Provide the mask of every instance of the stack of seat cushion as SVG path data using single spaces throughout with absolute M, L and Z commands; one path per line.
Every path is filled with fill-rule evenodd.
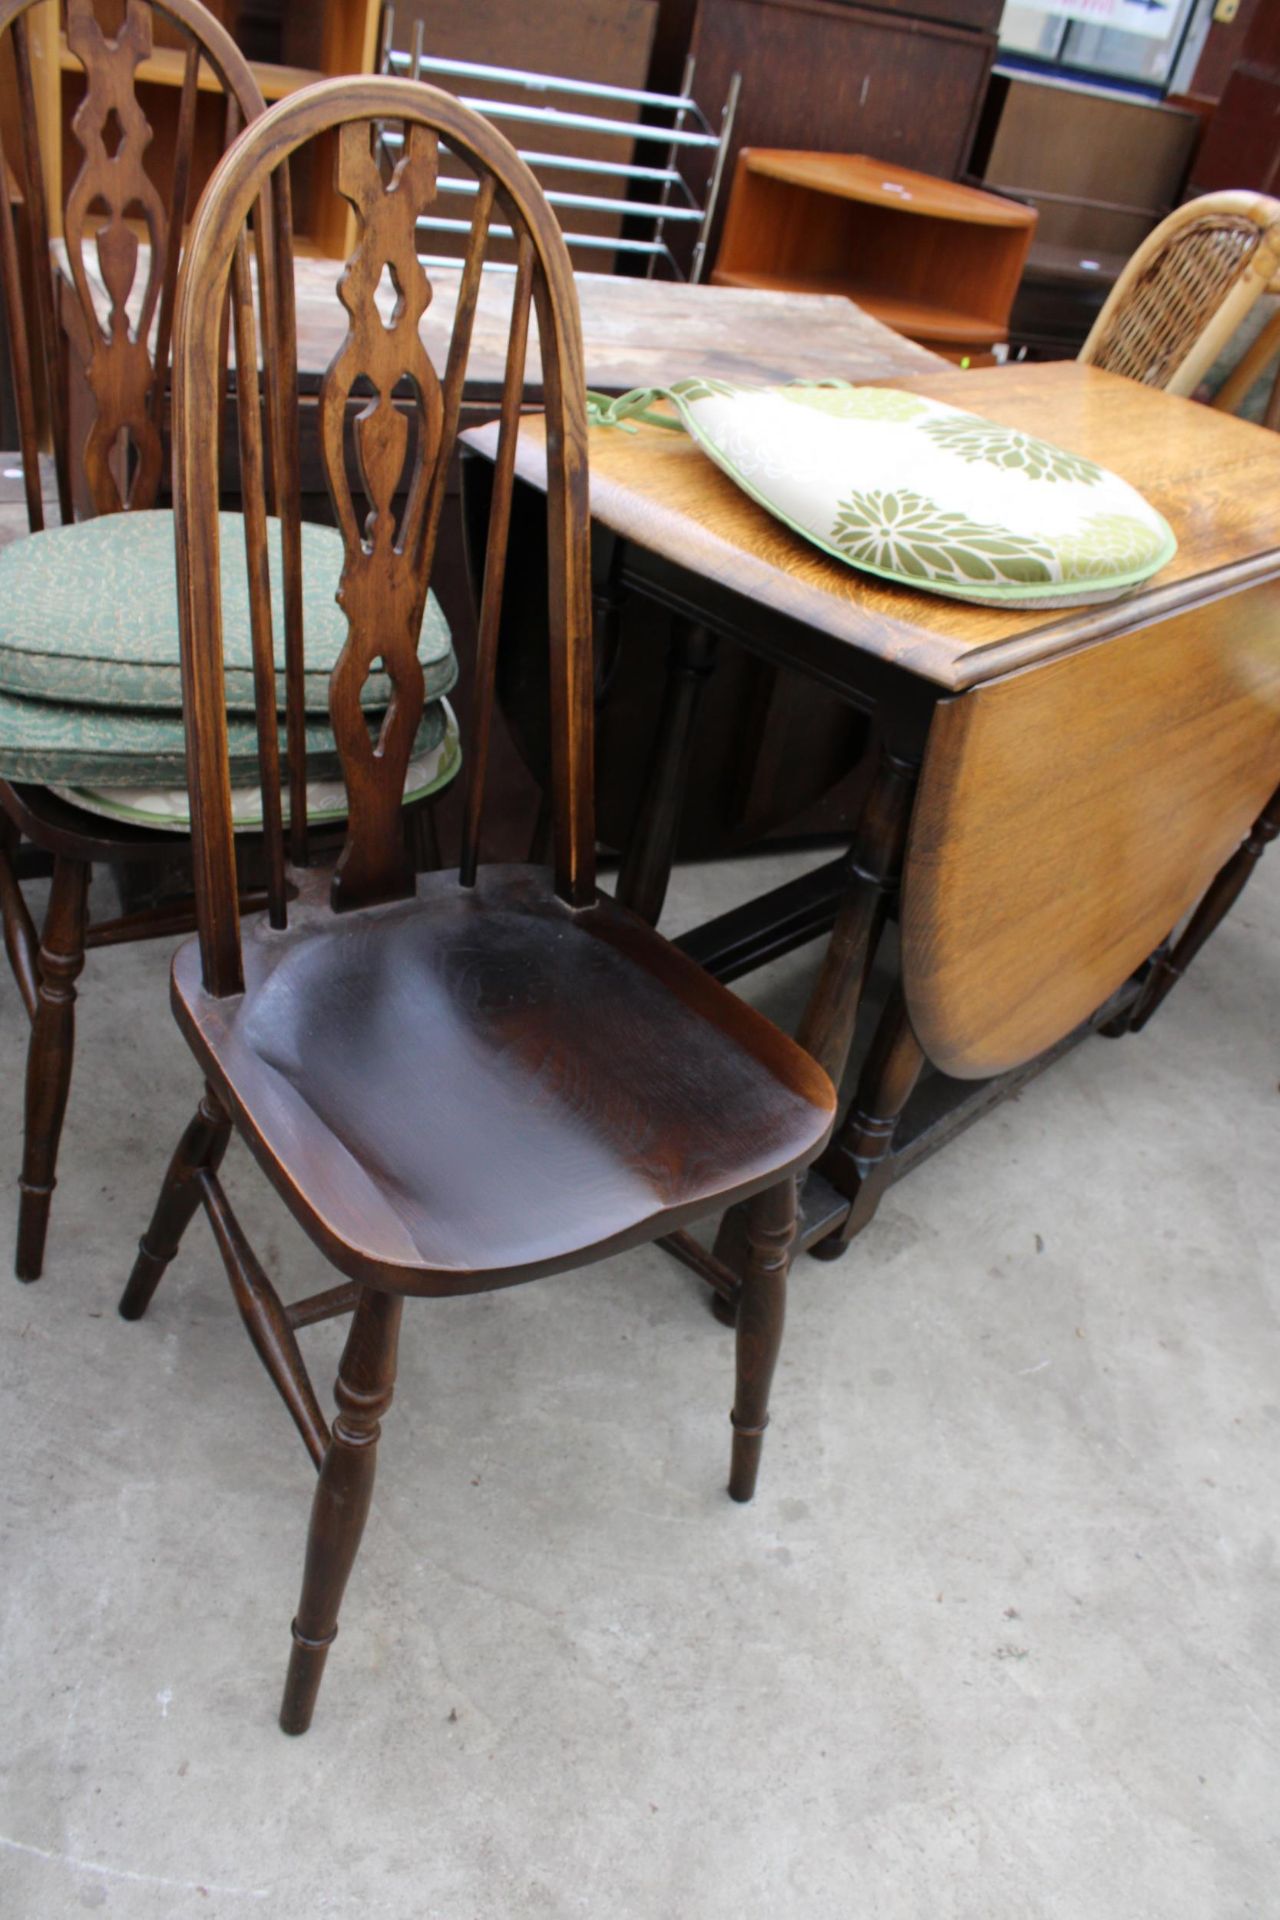
M 0 778 L 46 784 L 86 809 L 150 827 L 186 830 L 188 823 L 173 515 L 156 510 L 107 516 L 17 540 L 0 553 Z M 347 636 L 347 620 L 334 599 L 345 555 L 341 536 L 333 527 L 302 525 L 303 613 L 306 659 L 308 814 L 314 820 L 341 818 L 346 808 L 340 763 L 328 720 L 328 678 Z M 221 530 L 223 636 L 233 808 L 238 830 L 261 825 L 249 599 L 241 517 L 225 513 Z M 429 596 L 419 641 L 427 701 L 405 787 L 406 802 L 446 785 L 460 764 L 457 730 L 445 696 L 458 674 L 449 631 L 435 596 Z M 284 703 L 282 566 L 279 523 L 268 523 L 273 633 L 281 711 Z M 391 696 L 389 681 L 378 672 L 368 677 L 360 696 L 375 733 Z

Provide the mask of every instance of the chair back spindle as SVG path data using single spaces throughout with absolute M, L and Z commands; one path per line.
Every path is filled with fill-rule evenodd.
M 590 582 L 587 511 L 585 385 L 576 292 L 563 239 L 532 174 L 497 129 L 451 96 L 409 82 L 374 77 L 317 84 L 288 97 L 249 128 L 212 177 L 191 231 L 175 330 L 175 476 L 188 756 L 203 974 L 211 994 L 235 994 L 242 984 L 227 767 L 218 580 L 217 463 L 209 411 L 217 385 L 219 315 L 230 283 L 237 320 L 237 359 L 250 352 L 240 296 L 248 281 L 243 229 L 252 209 L 269 221 L 272 183 L 298 146 L 336 130 L 338 186 L 356 214 L 355 246 L 337 285 L 347 331 L 322 381 L 318 408 L 321 458 L 345 552 L 337 596 L 349 631 L 330 678 L 330 715 L 347 789 L 349 824 L 329 895 L 334 909 L 366 907 L 410 895 L 416 880 L 403 825 L 402 794 L 425 697 L 418 645 L 456 435 L 491 216 L 516 229 L 518 258 L 485 583 L 462 882 L 474 882 L 510 505 L 531 306 L 536 310 L 548 420 L 550 601 L 556 890 L 571 905 L 594 898 Z M 434 291 L 415 250 L 418 222 L 437 197 L 441 143 L 478 181 L 444 375 L 431 364 L 421 332 Z M 290 484 L 273 488 L 288 553 L 298 512 L 296 456 L 271 383 L 276 372 L 292 377 L 292 315 L 282 286 L 275 314 L 281 352 L 267 355 L 267 438 L 242 435 L 241 458 L 261 471 L 270 452 Z M 372 671 L 386 673 L 392 697 L 375 740 L 359 697 Z M 246 489 L 246 539 L 265 547 L 265 481 Z M 404 129 L 389 178 L 381 132 L 389 122 Z M 257 679 L 260 707 L 269 697 L 266 671 Z M 263 637 L 271 612 L 262 592 Z M 264 737 L 264 790 L 271 759 Z
M 234 323 L 242 481 L 242 505 L 249 604 L 264 849 L 271 925 L 281 927 L 286 924 L 284 854 L 275 658 L 267 542 L 267 512 L 257 338 L 247 236 L 243 231 L 237 243 L 232 276 L 232 307 Z
M 477 870 L 494 696 L 517 433 L 527 353 L 529 320 L 533 288 L 534 264 L 532 247 L 527 234 L 520 238 L 513 298 L 511 330 L 505 370 L 492 512 L 489 523 L 477 634 L 476 683 L 473 705 L 475 739 L 470 753 L 459 877 L 464 885 L 474 885 Z

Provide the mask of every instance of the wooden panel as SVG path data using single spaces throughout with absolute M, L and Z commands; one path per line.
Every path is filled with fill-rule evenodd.
M 998 28 L 1005 0 L 868 0 L 868 4 L 876 10 L 920 20 L 994 33 Z
M 1219 102 L 1234 65 L 1243 55 L 1255 18 L 1267 10 L 1265 0 L 1242 0 L 1233 21 L 1212 22 L 1205 38 L 1190 85 L 1190 92 L 1211 102 Z
M 1180 550 L 1151 584 L 1125 599 L 1095 608 L 1042 610 L 978 606 L 881 582 L 827 557 L 756 504 L 684 436 L 646 425 L 633 434 L 598 428 L 590 436 L 592 514 L 613 531 L 804 626 L 816 669 L 854 679 L 860 653 L 891 662 L 954 691 L 1178 611 L 1226 588 L 1280 575 L 1280 469 L 1274 437 L 1264 429 L 1091 367 L 1063 363 L 893 378 L 893 386 L 926 394 L 1047 438 L 1111 468 L 1136 486 L 1170 523 Z M 535 486 L 546 485 L 540 420 L 530 418 L 523 427 L 517 459 L 518 473 Z M 849 362 L 831 369 L 854 379 L 867 379 L 866 368 Z M 486 449 L 493 438 L 482 429 L 467 438 Z
M 1196 161 L 1194 186 L 1197 194 L 1250 186 L 1274 194 L 1280 181 L 1280 151 L 1277 147 L 1276 128 L 1280 110 L 1280 74 L 1241 65 L 1232 73 Z
M 718 114 L 735 71 L 743 79 L 729 163 L 743 146 L 806 148 L 845 152 L 852 148 L 935 175 L 954 178 L 966 164 L 978 108 L 996 46 L 993 36 L 824 0 L 700 0 L 691 49 L 697 61 L 696 93 L 705 111 Z M 719 229 L 710 236 L 712 258 Z
M 872 377 L 931 371 L 942 363 L 871 320 L 843 297 L 813 298 L 580 274 L 576 276 L 589 386 L 611 392 L 661 385 L 695 375 L 764 382 L 795 377 Z M 344 336 L 345 318 L 334 292 L 337 270 L 331 262 L 298 260 L 295 270 L 300 368 L 304 386 L 313 385 Z M 468 373 L 468 394 L 477 397 L 500 385 L 509 327 L 511 276 L 487 273 L 481 282 Z M 446 350 L 457 298 L 458 274 L 444 267 L 430 272 L 434 295 L 423 325 L 428 349 L 436 358 Z M 540 390 L 535 325 L 530 348 L 527 398 Z
M 902 913 L 904 981 L 911 1023 L 930 1060 L 954 1077 L 979 1078 L 1017 1066 L 1058 1041 L 1104 1002 L 1172 929 L 1243 837 L 1280 778 L 1280 584 L 1271 582 L 939 704 L 931 732 L 908 846 Z
M 1094 201 L 1149 210 L 1153 221 L 1176 203 L 1199 124 L 1194 114 L 1152 102 L 1020 75 L 1004 82 L 1006 93 L 983 175 L 990 186 L 1064 195 L 1072 201 Z M 1073 244 L 1077 232 L 1049 230 L 1045 204 L 1039 240 L 1055 244 Z

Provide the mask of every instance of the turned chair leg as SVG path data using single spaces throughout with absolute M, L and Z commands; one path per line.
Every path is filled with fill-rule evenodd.
M 20 1185 L 19 1220 L 15 1270 L 20 1281 L 32 1282 L 41 1275 L 59 1144 L 70 1084 L 74 1043 L 75 982 L 83 967 L 89 869 L 86 863 L 59 854 L 55 861 L 49 902 L 37 958 L 38 981 L 26 1072 L 24 1153 Z
M 219 1105 L 211 1089 L 207 1088 L 195 1115 L 185 1131 L 171 1159 L 150 1224 L 140 1240 L 134 1265 L 118 1306 L 119 1314 L 127 1320 L 137 1320 L 143 1316 L 167 1267 L 176 1254 L 186 1230 L 201 1202 L 201 1187 L 197 1177 L 202 1171 L 216 1172 L 223 1158 L 230 1134 L 230 1120 Z
M 301 1598 L 292 1627 L 293 1641 L 280 1715 L 282 1731 L 302 1735 L 310 1725 L 329 1649 L 336 1635 L 342 1597 L 358 1551 L 373 1491 L 380 1423 L 392 1400 L 403 1297 L 367 1288 L 361 1294 L 343 1354 L 335 1390 L 338 1411 L 320 1471 L 311 1513 Z
M 793 1177 L 755 1197 L 746 1208 L 748 1255 L 737 1308 L 735 1401 L 732 1414 L 733 1438 L 729 1494 L 738 1502 L 750 1501 L 755 1491 L 768 1413 L 770 1388 L 784 1329 L 787 1278 L 796 1228 L 796 1186 Z

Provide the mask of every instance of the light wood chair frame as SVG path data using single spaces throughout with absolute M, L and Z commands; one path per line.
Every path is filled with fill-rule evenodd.
M 1236 191 L 1203 195 L 1176 209 L 1152 231 L 1136 250 L 1113 287 L 1078 356 L 1081 362 L 1134 377 L 1178 395 L 1191 395 L 1246 315 L 1280 272 L 1280 201 L 1259 193 Z M 1169 274 L 1168 260 L 1200 240 L 1209 247 L 1222 238 L 1236 250 L 1234 268 L 1203 310 L 1193 308 L 1180 315 L 1176 310 L 1180 290 Z M 1138 324 L 1140 345 L 1136 351 L 1128 329 Z M 1134 364 L 1155 354 L 1149 372 Z

